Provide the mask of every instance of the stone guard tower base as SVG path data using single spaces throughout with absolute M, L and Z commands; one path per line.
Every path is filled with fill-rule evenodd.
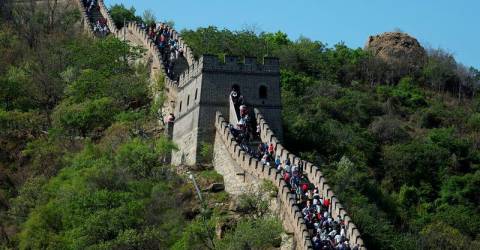
M 172 139 L 179 146 L 180 150 L 172 154 L 172 165 L 182 164 L 193 165 L 200 161 L 199 154 L 202 143 L 214 144 L 215 132 L 215 115 L 218 110 L 224 114 L 229 114 L 229 95 L 233 87 L 238 89 L 249 107 L 255 107 L 263 113 L 277 136 L 282 134 L 280 84 L 279 60 L 275 58 L 265 57 L 260 64 L 256 57 L 246 57 L 242 60 L 235 56 L 225 56 L 223 63 L 218 57 L 211 55 L 203 55 L 200 59 L 188 68 L 180 77 L 178 82 L 177 95 L 174 107 L 176 119 L 173 131 Z

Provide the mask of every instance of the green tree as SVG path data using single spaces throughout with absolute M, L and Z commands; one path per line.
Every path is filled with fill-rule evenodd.
M 136 16 L 136 10 L 133 6 L 128 9 L 122 4 L 116 4 L 112 6 L 111 6 L 109 10 L 112 18 L 117 28 L 120 29 L 124 26 L 124 23 L 133 22 L 137 22 L 142 21 L 141 17 Z
M 461 234 L 458 230 L 440 222 L 435 222 L 425 227 L 421 232 L 421 248 L 424 249 L 468 249 L 467 238 Z

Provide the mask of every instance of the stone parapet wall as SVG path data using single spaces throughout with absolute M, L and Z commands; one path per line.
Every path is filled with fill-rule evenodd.
M 93 36 L 92 25 L 90 21 L 85 8 L 84 8 L 82 0 L 74 0 L 75 4 L 77 5 L 80 12 L 81 18 L 80 22 L 83 27 L 84 31 L 91 36 Z
M 263 57 L 263 63 L 257 63 L 258 59 L 255 57 L 245 57 L 244 60 L 240 60 L 241 57 L 225 55 L 223 63 L 217 56 L 211 55 L 203 55 L 198 61 L 194 60 L 190 65 L 189 61 L 189 68 L 182 73 L 179 78 L 178 85 L 180 89 L 189 84 L 194 79 L 204 72 L 209 73 L 229 73 L 246 75 L 250 74 L 265 75 L 271 75 L 278 76 L 280 71 L 279 62 L 277 58 Z
M 272 74 L 277 75 L 280 71 L 279 62 L 279 58 L 267 57 L 262 58 L 262 62 L 258 63 L 259 59 L 255 57 L 244 57 L 243 61 L 241 58 L 242 57 L 226 55 L 223 62 L 217 56 L 213 55 L 203 55 L 200 59 L 204 71 L 214 71 L 231 72 L 249 74 Z
M 287 184 L 283 179 L 280 173 L 277 173 L 276 169 L 263 164 L 243 151 L 240 146 L 235 140 L 229 131 L 228 124 L 220 112 L 216 112 L 216 117 L 215 126 L 217 135 L 221 137 L 229 153 L 242 169 L 252 175 L 260 179 L 271 181 L 278 189 L 278 199 L 280 203 L 280 213 L 282 214 L 284 226 L 293 232 L 297 250 L 298 249 L 312 249 L 311 239 L 300 209 L 296 204 L 294 195 L 290 191 Z
M 100 11 L 103 16 L 107 21 L 108 28 L 109 28 L 111 33 L 116 34 L 119 32 L 110 14 L 108 9 L 105 4 L 103 0 L 98 0 L 99 8 L 100 6 Z
M 172 36 L 173 38 L 178 40 L 178 47 L 182 49 L 183 49 L 183 54 L 187 61 L 189 66 L 190 66 L 196 63 L 196 58 L 195 60 L 193 52 L 192 50 L 186 43 L 182 38 L 179 33 L 175 30 L 172 30 Z
M 257 109 L 255 109 L 257 124 L 259 124 L 261 129 L 261 138 L 263 142 L 273 143 L 275 148 L 275 154 L 281 157 L 282 161 L 285 161 L 288 157 L 294 165 L 298 165 L 301 161 L 304 166 L 304 171 L 311 183 L 318 187 L 320 194 L 323 194 L 323 197 L 329 198 L 331 202 L 330 212 L 335 219 L 339 215 L 345 222 L 347 239 L 348 237 L 352 246 L 357 245 L 362 249 L 366 250 L 364 243 L 359 231 L 348 214 L 343 206 L 338 199 L 321 171 L 319 167 L 307 161 L 302 160 L 301 158 L 288 151 L 277 138 L 264 118 L 263 114 Z
M 183 88 L 190 83 L 193 79 L 197 78 L 200 74 L 202 74 L 203 65 L 202 65 L 201 61 L 195 61 L 191 64 L 189 64 L 189 67 L 179 76 L 178 85 L 179 88 Z

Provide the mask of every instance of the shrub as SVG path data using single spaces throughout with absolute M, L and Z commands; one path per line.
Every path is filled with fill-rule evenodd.
M 409 137 L 409 135 L 402 125 L 402 122 L 394 117 L 388 116 L 383 116 L 376 119 L 370 124 L 369 129 L 382 144 L 389 144 L 406 141 Z
M 469 240 L 456 229 L 444 223 L 440 222 L 433 222 L 422 229 L 420 234 L 421 238 L 421 248 L 424 249 L 461 249 L 468 249 L 467 240 Z
M 132 176 L 136 176 L 145 178 L 150 176 L 152 169 L 159 165 L 159 156 L 152 145 L 147 144 L 139 139 L 133 139 L 132 141 L 128 142 L 120 147 L 117 152 L 115 159 L 116 166 L 120 168 L 128 171 Z
M 406 208 L 414 207 L 417 203 L 419 200 L 418 194 L 418 190 L 414 187 L 410 186 L 402 185 L 398 197 L 398 202 Z
M 473 131 L 480 132 L 480 113 L 473 113 L 469 118 L 467 123 L 468 125 Z
M 242 220 L 236 225 L 235 229 L 227 233 L 224 238 L 216 242 L 216 249 L 230 249 L 234 250 L 253 249 L 269 249 L 273 246 L 277 246 L 281 240 L 280 235 L 283 230 L 281 223 L 278 219 L 266 217 L 268 218 Z
M 211 163 L 213 159 L 213 145 L 209 143 L 203 142 L 202 142 L 200 146 L 200 157 L 201 162 L 206 163 Z
M 133 6 L 129 9 L 128 9 L 122 4 L 116 4 L 112 6 L 111 6 L 109 11 L 112 18 L 117 28 L 119 29 L 123 28 L 124 22 L 128 23 L 132 21 L 136 22 L 141 21 L 142 21 L 141 17 L 136 16 L 136 10 Z
M 57 107 L 53 115 L 53 120 L 54 126 L 61 129 L 70 135 L 80 135 L 85 136 L 91 133 L 95 129 L 105 130 L 111 123 L 118 109 L 115 105 L 113 99 L 106 97 L 101 99 L 91 100 L 87 100 L 81 103 L 76 104 L 72 104 L 64 102 Z

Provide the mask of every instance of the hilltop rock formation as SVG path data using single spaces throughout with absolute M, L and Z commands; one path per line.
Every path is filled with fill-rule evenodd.
M 408 74 L 415 74 L 419 72 L 425 63 L 427 55 L 425 50 L 418 41 L 417 39 L 405 33 L 399 32 L 388 32 L 378 35 L 370 36 L 365 46 L 365 50 L 372 52 L 376 57 L 386 63 L 392 71 L 392 78 L 396 80 Z

